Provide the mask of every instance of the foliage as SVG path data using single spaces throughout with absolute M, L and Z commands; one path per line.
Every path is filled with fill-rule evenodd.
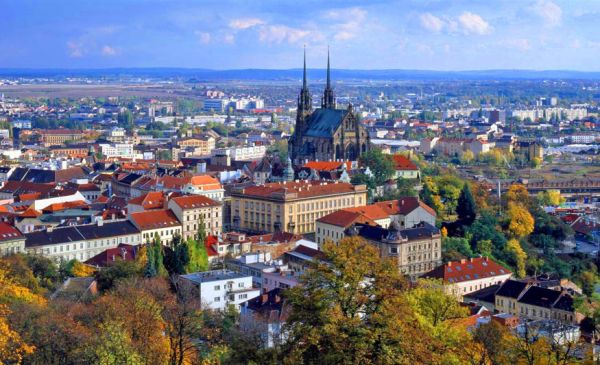
M 546 206 L 558 206 L 565 202 L 565 198 L 563 198 L 558 190 L 547 190 L 542 192 L 538 193 L 536 197 L 539 203 L 540 204 Z
M 476 216 L 476 205 L 473 196 L 471 192 L 470 184 L 467 182 L 465 182 L 461 191 L 458 199 L 458 203 L 456 211 L 458 215 L 459 220 L 465 225 L 469 225 L 475 220 Z
M 188 249 L 189 261 L 185 268 L 185 272 L 196 272 L 207 271 L 209 268 L 208 256 L 205 244 L 198 240 L 194 240 L 190 238 L 187 242 L 186 246 Z
M 512 184 L 506 194 L 506 198 L 508 203 L 515 203 L 524 205 L 528 205 L 529 201 L 529 194 L 525 186 L 521 184 Z
M 442 239 L 442 248 L 444 256 L 445 261 L 450 261 L 462 258 L 468 258 L 474 256 L 469 242 L 466 238 L 456 237 L 446 237 Z
M 516 239 L 512 239 L 507 242 L 506 247 L 506 251 L 511 260 L 511 262 L 516 268 L 516 273 L 518 277 L 526 277 L 526 265 L 527 255 L 519 243 Z
M 23 357 L 34 352 L 35 347 L 24 342 L 19 333 L 12 329 L 8 322 L 7 318 L 11 313 L 7 306 L 0 304 L 0 364 L 21 364 L 23 360 Z
M 476 252 L 485 257 L 491 257 L 492 255 L 492 250 L 493 246 L 491 240 L 481 240 L 477 242 L 476 247 Z
M 111 322 L 101 323 L 99 327 L 99 336 L 95 342 L 93 342 L 89 348 L 94 363 L 100 365 L 111 365 L 124 364 L 139 365 L 143 364 L 143 360 L 133 347 L 131 339 L 124 330 L 122 322 L 112 321 Z
M 159 235 L 155 233 L 154 242 L 147 244 L 147 253 L 146 251 L 147 258 L 147 262 L 144 273 L 145 277 L 166 276 L 167 272 L 164 264 L 163 251 L 162 243 L 161 243 Z
M 509 221 L 508 228 L 509 233 L 514 237 L 521 238 L 526 236 L 530 234 L 534 231 L 534 226 L 535 222 L 534 219 L 529 212 L 523 205 L 516 203 L 510 202 L 508 208 L 508 212 L 507 212 Z
M 90 277 L 94 275 L 96 271 L 92 266 L 84 264 L 77 260 L 74 259 L 67 262 L 62 269 L 64 273 L 68 276 L 75 277 Z
M 134 262 L 118 260 L 111 265 L 98 271 L 96 275 L 97 286 L 100 291 L 106 291 L 112 288 L 119 282 L 125 279 L 133 277 L 138 273 L 138 266 Z
M 374 148 L 360 155 L 360 164 L 369 168 L 373 175 L 375 180 L 375 184 L 378 186 L 384 185 L 390 178 L 392 178 L 395 172 L 395 167 L 391 156 L 383 153 L 380 149 Z

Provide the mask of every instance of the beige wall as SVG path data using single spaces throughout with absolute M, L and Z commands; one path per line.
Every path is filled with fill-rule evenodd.
M 453 294 L 460 297 L 490 286 L 498 284 L 501 284 L 510 278 L 513 274 L 506 274 L 474 280 L 465 281 L 446 285 L 446 290 L 449 294 Z
M 25 247 L 25 239 L 20 239 L 16 240 L 0 242 L 0 257 L 10 255 L 16 253 L 24 253 L 26 252 Z
M 366 204 L 367 195 L 366 190 L 348 193 L 309 198 L 305 199 L 275 200 L 266 198 L 248 197 L 241 195 L 232 195 L 232 206 L 231 223 L 233 229 L 238 229 L 271 232 L 275 230 L 275 222 L 281 222 L 281 230 L 298 234 L 310 233 L 315 232 L 315 221 L 323 216 L 344 208 L 360 206 Z M 239 217 L 239 221 L 236 227 L 235 217 Z
M 206 235 L 219 235 L 222 231 L 223 205 L 200 208 L 188 209 L 183 209 L 172 200 L 170 200 L 168 206 L 182 223 L 182 237 L 185 239 L 197 237 L 196 236 L 199 230 L 199 223 L 201 214 L 204 220 Z
M 345 227 L 337 226 L 321 222 L 316 222 L 316 232 L 315 239 L 316 237 L 316 242 L 319 246 L 319 249 L 322 249 L 322 245 L 328 240 L 332 241 L 334 243 L 338 243 L 341 239 L 345 237 Z
M 155 234 L 158 234 L 162 244 L 165 245 L 170 245 L 175 235 L 182 236 L 182 226 L 182 225 L 164 228 L 141 230 L 142 234 L 142 239 L 143 243 L 150 243 L 154 241 Z

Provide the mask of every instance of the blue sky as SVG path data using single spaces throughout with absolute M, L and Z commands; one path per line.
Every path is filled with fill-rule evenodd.
M 540 69 L 600 70 L 600 0 L 470 0 L 387 0 L 354 1 L 278 0 L 269 1 L 247 0 L 58 0 L 54 1 L 0 0 L 0 67 L 49 68 L 156 67 L 181 67 L 223 69 L 240 68 L 301 68 L 302 46 L 307 46 L 309 67 L 320 68 L 325 67 L 327 44 L 331 47 L 332 67 L 362 69 L 421 69 L 444 70 L 501 69 Z

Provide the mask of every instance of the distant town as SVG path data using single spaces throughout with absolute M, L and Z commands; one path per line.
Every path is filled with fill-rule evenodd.
M 329 68 L 319 70 L 304 67 L 276 80 L 254 76 L 218 81 L 188 71 L 179 75 L 123 76 L 97 71 L 92 75 L 0 75 L 0 334 L 11 340 L 6 345 L 0 340 L 0 363 L 105 364 L 315 364 L 378 363 L 535 364 L 586 364 L 598 361 L 600 232 L 600 82 L 593 78 L 495 78 L 461 76 L 453 80 L 428 74 L 414 79 L 360 78 Z

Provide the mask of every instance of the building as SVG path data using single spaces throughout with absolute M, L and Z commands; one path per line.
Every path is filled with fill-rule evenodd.
M 56 145 L 62 145 L 69 141 L 78 141 L 83 139 L 84 135 L 83 131 L 79 130 L 61 129 L 54 129 L 50 130 L 40 130 L 39 132 L 43 146 L 48 147 Z
M 106 158 L 122 157 L 123 158 L 135 158 L 135 153 L 134 149 L 133 144 L 129 143 L 117 143 L 115 144 L 99 144 L 100 153 Z
M 420 173 L 419 169 L 416 164 L 406 157 L 399 154 L 393 155 L 393 160 L 395 168 L 395 173 L 394 178 L 396 179 L 400 178 L 409 179 L 420 179 Z
M 104 222 L 99 219 L 96 224 L 92 224 L 54 228 L 50 227 L 46 230 L 33 232 L 25 234 L 25 248 L 29 253 L 52 258 L 58 261 L 63 260 L 67 261 L 74 259 L 81 261 L 85 261 L 99 254 L 107 249 L 117 247 L 121 244 L 125 244 L 138 245 L 142 243 L 140 231 L 134 225 L 127 221 Z
M 332 183 L 317 181 L 298 181 L 292 182 L 270 183 L 262 185 L 242 188 L 234 188 L 231 193 L 231 224 L 234 229 L 239 230 L 266 232 L 283 231 L 301 234 L 315 232 L 315 221 L 320 218 L 337 210 L 350 207 L 362 206 L 367 201 L 367 190 L 365 185 L 355 185 L 337 182 Z
M 376 227 L 368 225 L 360 224 L 354 226 L 349 230 L 351 235 L 357 235 L 365 239 L 372 244 L 378 247 L 381 257 L 394 260 L 397 264 L 399 272 L 413 279 L 415 279 L 440 265 L 442 261 L 441 246 L 441 234 L 439 229 L 427 223 L 420 224 L 412 228 L 404 229 L 395 221 L 389 228 Z
M 257 297 L 260 295 L 260 289 L 252 287 L 252 276 L 240 274 L 229 270 L 213 270 L 215 271 L 200 272 L 183 275 L 180 276 L 183 286 L 187 289 L 192 289 L 192 293 L 197 296 L 203 308 L 214 310 L 224 310 L 231 305 L 239 310 L 240 304 Z
M 255 146 L 240 146 L 234 147 L 216 148 L 211 152 L 211 156 L 226 156 L 233 160 L 238 161 L 242 161 L 257 160 L 261 159 L 265 156 L 267 149 L 267 145 L 257 145 Z
M 497 311 L 522 317 L 533 320 L 554 320 L 566 323 L 579 324 L 584 316 L 576 312 L 573 296 L 565 290 L 558 290 L 542 287 L 529 282 L 513 280 L 507 280 L 498 290 L 495 295 L 495 306 Z
M 182 224 L 171 210 L 167 209 L 155 210 L 138 212 L 130 214 L 129 217 L 130 221 L 135 225 L 140 232 L 144 243 L 149 243 L 154 241 L 155 236 L 158 236 L 163 245 L 170 245 L 175 235 L 182 236 Z
M 200 227 L 200 223 L 204 223 L 206 235 L 220 235 L 222 231 L 222 224 L 223 216 L 222 212 L 223 208 L 222 204 L 205 196 L 199 195 L 191 195 L 172 198 L 168 203 L 168 206 L 182 224 L 182 235 L 183 239 L 193 238 L 197 237 Z
M 392 222 L 396 222 L 403 228 L 411 228 L 420 223 L 425 222 L 433 226 L 436 224 L 436 214 L 434 210 L 421 201 L 416 197 L 406 197 L 396 200 L 379 202 L 369 205 L 343 209 L 322 217 L 316 221 L 316 241 L 321 246 L 326 240 L 330 240 L 336 243 L 346 235 L 346 230 L 355 223 L 360 223 L 381 226 L 383 229 L 389 227 Z
M 283 327 L 289 315 L 289 308 L 283 296 L 282 289 L 277 288 L 261 295 L 245 303 L 241 308 L 240 323 L 241 329 L 255 336 L 260 336 L 261 344 L 264 348 L 270 348 L 283 343 L 286 339 L 285 333 Z
M 345 109 L 337 109 L 335 97 L 331 84 L 329 54 L 328 58 L 326 87 L 322 98 L 321 107 L 313 111 L 312 104 L 312 98 L 307 85 L 306 62 L 306 54 L 304 54 L 304 63 L 303 85 L 299 95 L 295 130 L 288 143 L 291 158 L 297 165 L 305 160 L 316 161 L 333 161 L 341 159 L 353 161 L 357 160 L 361 153 L 368 151 L 370 147 L 369 136 L 365 128 L 359 121 L 355 114 L 351 104 Z
M 127 203 L 127 213 L 130 214 L 138 212 L 146 211 L 151 210 L 161 210 L 167 208 L 167 196 L 162 192 L 149 192 L 145 194 L 129 200 Z
M 465 151 L 469 150 L 476 156 L 482 153 L 487 153 L 494 147 L 494 143 L 485 140 L 472 138 L 457 138 L 436 137 L 432 138 L 428 138 L 421 141 L 420 145 L 420 149 L 423 154 L 428 155 L 435 153 L 446 156 L 461 156 Z
M 544 152 L 544 148 L 539 142 L 533 141 L 517 141 L 516 146 L 516 150 L 517 154 L 521 155 L 526 161 L 531 161 L 535 158 L 540 159 L 538 160 L 543 161 Z
M 187 183 L 181 189 L 183 193 L 187 194 L 198 195 L 202 195 L 219 202 L 223 201 L 224 193 L 224 189 L 219 180 L 209 175 L 197 175 L 191 177 Z
M 424 277 L 442 280 L 446 292 L 454 295 L 458 297 L 495 285 L 502 284 L 512 276 L 512 272 L 508 269 L 486 257 L 476 257 L 478 258 L 463 259 L 459 261 L 451 261 L 443 265 L 437 267 L 424 275 Z
M 215 148 L 216 144 L 216 141 L 214 137 L 206 135 L 207 136 L 203 136 L 188 138 L 183 138 L 176 142 L 181 149 L 194 148 L 194 155 L 206 156 L 210 155 Z
M 0 257 L 14 254 L 19 253 L 25 253 L 25 238 L 21 232 L 17 229 L 11 225 L 4 222 L 0 222 Z

